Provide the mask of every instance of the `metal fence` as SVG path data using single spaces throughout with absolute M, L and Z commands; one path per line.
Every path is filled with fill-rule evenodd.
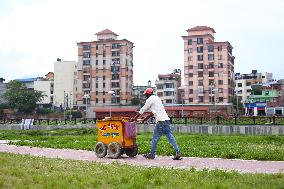
M 174 124 L 179 124 L 208 125 L 284 125 L 284 117 L 280 117 L 272 116 L 274 117 L 258 116 L 248 116 L 250 117 L 245 116 L 225 117 L 218 116 L 216 117 L 187 117 L 183 118 L 173 117 L 171 119 L 171 123 Z
M 96 124 L 97 119 L 95 118 L 83 118 L 65 119 L 55 119 L 49 118 L 51 119 L 34 119 L 33 125 L 66 125 L 83 124 Z M 22 123 L 22 119 L 0 119 L 0 124 L 20 124 Z

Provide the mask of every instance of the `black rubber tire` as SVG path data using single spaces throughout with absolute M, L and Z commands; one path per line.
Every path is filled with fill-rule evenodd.
M 135 157 L 138 153 L 138 146 L 136 145 L 135 144 L 133 148 L 125 148 L 124 151 L 125 149 L 125 154 L 129 157 Z
M 107 145 L 102 142 L 98 142 L 95 147 L 94 149 L 95 153 L 98 158 L 102 158 L 106 156 L 107 152 Z
M 110 158 L 115 159 L 116 159 L 122 155 L 122 149 L 121 145 L 117 142 L 113 142 L 109 144 L 108 147 L 108 154 Z

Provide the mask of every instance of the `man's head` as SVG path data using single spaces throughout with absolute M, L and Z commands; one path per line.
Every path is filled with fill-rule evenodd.
M 146 98 L 149 98 L 152 94 L 153 96 L 154 90 L 152 88 L 148 88 L 144 91 L 144 96 L 145 94 Z

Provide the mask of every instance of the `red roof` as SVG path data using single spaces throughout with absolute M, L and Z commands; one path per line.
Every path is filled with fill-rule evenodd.
M 102 35 L 109 34 L 113 34 L 117 36 L 119 36 L 117 34 L 108 29 L 106 29 L 104 30 L 99 32 L 94 35 Z
M 207 26 L 198 26 L 191 28 L 185 31 L 188 31 L 186 32 L 195 31 L 210 30 L 214 32 L 212 33 L 216 33 L 214 29 Z

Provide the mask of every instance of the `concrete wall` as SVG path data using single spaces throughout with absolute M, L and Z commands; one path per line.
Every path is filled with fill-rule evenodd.
M 253 126 L 249 125 L 245 126 L 239 126 L 233 125 L 235 126 L 207 125 L 172 125 L 172 128 L 173 132 L 178 133 L 204 134 L 212 134 L 216 135 L 220 134 L 227 135 L 239 134 L 250 135 L 284 135 L 284 126 L 273 126 L 261 125 Z M 57 129 L 80 128 L 97 128 L 96 125 L 74 125 L 46 126 L 40 125 L 38 126 L 34 125 L 32 130 L 48 130 Z M 153 132 L 154 126 L 156 125 L 150 124 L 148 125 L 140 124 L 137 127 L 137 131 L 138 133 L 149 132 Z M 4 125 L 0 124 L 0 130 L 21 130 L 21 125 L 17 124 L 8 124 Z

